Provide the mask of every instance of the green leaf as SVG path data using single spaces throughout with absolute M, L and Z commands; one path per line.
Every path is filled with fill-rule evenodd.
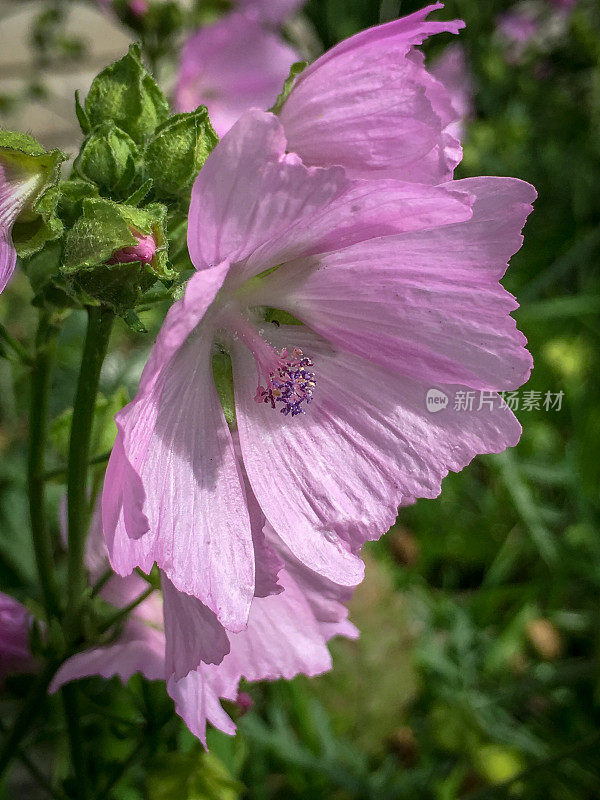
M 303 61 L 292 63 L 290 70 L 290 72 L 284 83 L 282 91 L 278 96 L 273 106 L 268 110 L 275 114 L 279 114 L 292 90 L 296 79 L 304 70 L 307 66 L 309 62 Z
M 141 49 L 138 43 L 130 46 L 128 54 L 105 69 L 94 79 L 85 102 L 85 112 L 92 126 L 97 126 L 108 121 L 112 121 L 139 145 L 149 139 L 158 125 L 165 121 L 169 115 L 168 104 L 162 92 L 141 61 Z
M 218 143 L 218 138 L 211 124 L 206 107 L 201 106 L 193 112 L 178 114 L 172 117 L 158 127 L 153 138 L 147 146 L 144 154 L 146 174 L 152 179 L 157 196 L 178 196 L 187 191 L 209 155 Z
M 238 800 L 241 796 L 244 787 L 230 775 L 226 767 L 214 754 L 202 752 L 197 748 L 189 754 L 171 753 L 156 760 L 148 780 L 148 800 L 206 800 Z
M 74 163 L 74 171 L 83 178 L 92 181 L 112 196 L 120 196 L 126 193 L 134 181 L 140 160 L 138 147 L 129 135 L 115 126 L 113 122 L 109 121 L 96 127 L 83 143 L 81 150 Z

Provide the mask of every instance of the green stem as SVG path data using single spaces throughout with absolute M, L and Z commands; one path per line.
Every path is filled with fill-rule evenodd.
M 0 342 L 2 342 L 12 350 L 18 358 L 21 363 L 28 366 L 33 366 L 34 362 L 34 358 L 18 340 L 13 337 L 8 331 L 3 324 L 0 323 Z
M 151 585 L 139 596 L 133 601 L 121 609 L 102 625 L 99 632 L 103 633 L 110 629 L 114 625 L 123 619 L 129 616 L 130 612 L 132 611 L 148 598 L 155 590 L 155 587 Z
M 49 413 L 49 396 L 52 364 L 54 359 L 57 330 L 51 323 L 47 312 L 41 312 L 36 341 L 36 353 L 32 369 L 28 463 L 28 491 L 33 542 L 37 568 L 47 616 L 57 615 L 59 611 L 58 592 L 54 570 L 54 553 L 46 516 L 44 465 Z
M 43 709 L 48 687 L 61 663 L 54 660 L 47 663 L 43 671 L 39 674 L 27 696 L 19 714 L 16 719 L 0 751 L 0 778 L 15 755 L 20 742 Z
M 83 748 L 83 739 L 80 724 L 78 693 L 79 689 L 76 684 L 68 684 L 62 687 L 61 692 L 68 734 L 72 765 L 75 778 L 75 797 L 79 800 L 86 800 L 89 796 L 88 775 Z
M 79 633 L 80 605 L 85 588 L 84 552 L 89 518 L 87 486 L 89 455 L 95 405 L 101 369 L 106 353 L 114 316 L 113 311 L 91 306 L 88 310 L 88 324 L 75 399 L 72 419 L 67 476 L 68 516 L 68 569 L 66 634 L 68 639 L 76 639 Z

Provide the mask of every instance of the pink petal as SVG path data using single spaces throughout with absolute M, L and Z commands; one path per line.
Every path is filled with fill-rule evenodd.
M 225 733 L 233 735 L 237 728 L 221 706 L 219 696 L 205 676 L 205 668 L 201 668 L 190 673 L 178 682 L 173 676 L 167 681 L 167 689 L 169 694 L 174 700 L 176 713 L 182 718 L 192 733 L 206 746 L 206 726 L 208 721 Z
M 221 266 L 192 277 L 185 298 L 172 307 L 146 367 L 136 399 L 117 416 L 122 435 L 112 455 L 105 481 L 103 504 L 104 529 L 112 565 L 119 574 L 126 575 L 137 566 L 148 572 L 155 560 L 179 591 L 194 595 L 211 609 L 229 631 L 244 628 L 254 588 L 253 547 L 246 501 L 231 437 L 212 378 L 210 356 L 213 330 L 207 322 L 193 336 L 189 335 L 214 297 L 227 269 Z M 220 280 L 205 282 L 206 273 Z
M 115 644 L 104 647 L 92 648 L 69 658 L 59 669 L 48 690 L 53 693 L 67 683 L 87 677 L 98 675 L 108 679 L 117 675 L 125 683 L 138 671 L 148 680 L 163 680 L 165 675 L 164 634 L 147 627 L 143 634 L 139 632 L 137 636 L 122 635 L 121 639 Z
M 323 256 L 285 265 L 260 282 L 261 303 L 289 311 L 333 343 L 395 371 L 426 382 L 460 383 L 476 389 L 504 390 L 518 387 L 527 380 L 532 362 L 524 346 L 526 341 L 510 315 L 518 303 L 498 282 L 511 255 L 522 245 L 521 230 L 536 194 L 531 186 L 512 178 L 479 178 L 452 182 L 446 186 L 467 190 L 477 197 L 471 221 L 372 240 Z
M 395 522 L 398 506 L 420 497 L 437 497 L 443 478 L 449 470 L 459 471 L 479 453 L 499 452 L 517 443 L 522 429 L 510 411 L 499 409 L 499 398 L 493 411 L 486 406 L 478 413 L 455 411 L 453 405 L 433 415 L 426 410 L 426 393 L 430 386 L 403 376 L 397 376 L 360 357 L 332 350 L 320 337 L 298 326 L 284 326 L 269 331 L 268 337 L 275 348 L 298 346 L 313 359 L 317 383 L 313 400 L 304 414 L 291 418 L 253 400 L 257 377 L 252 356 L 239 344 L 233 355 L 238 427 L 244 460 L 250 483 L 269 523 L 300 562 L 337 584 L 349 586 L 360 582 L 362 563 L 354 555 L 366 539 L 377 538 Z M 440 386 L 449 394 L 462 387 Z
M 179 111 L 191 111 L 201 104 L 207 105 L 212 124 L 219 136 L 224 136 L 246 109 L 255 107 L 265 110 L 273 105 L 294 62 L 299 61 L 299 55 L 279 36 L 265 29 L 256 14 L 231 13 L 214 24 L 200 29 L 184 44 L 176 93 L 176 103 Z
M 174 676 L 175 680 L 179 680 L 203 663 L 219 664 L 230 649 L 229 641 L 223 628 L 218 621 L 214 613 L 194 597 L 178 591 L 163 573 L 161 578 L 164 602 L 164 625 L 166 641 L 166 674 Z
M 3 228 L 0 221 L 0 292 L 2 292 L 11 276 L 15 268 L 17 259 L 17 254 L 12 241 L 11 234 L 11 230 Z
M 349 182 L 339 168 L 325 169 L 306 168 L 296 157 L 286 155 L 286 142 L 280 123 L 273 115 L 248 111 L 210 156 L 193 187 L 187 245 L 193 262 L 199 270 L 225 259 L 236 263 L 227 280 L 240 282 L 269 268 L 296 257 L 343 247 L 366 238 L 467 219 L 471 216 L 470 198 L 467 192 L 447 192 L 390 181 L 370 182 Z
M 325 643 L 329 634 L 346 633 L 352 636 L 355 629 L 348 623 L 319 623 L 298 582 L 284 569 L 280 577 L 283 589 L 281 594 L 255 599 L 252 605 L 247 630 L 230 636 L 231 650 L 219 665 L 203 665 L 180 681 L 170 680 L 167 689 L 175 701 L 177 713 L 184 719 L 190 730 L 206 744 L 206 720 L 225 732 L 233 735 L 235 727 L 220 705 L 218 698 L 237 699 L 239 680 L 245 677 L 248 681 L 290 679 L 301 672 L 312 677 L 331 668 L 331 659 Z
M 404 18 L 362 32 L 341 43 L 316 61 L 300 75 L 280 114 L 291 150 L 299 154 L 307 164 L 325 166 L 341 164 L 352 177 L 368 178 L 383 174 L 400 179 L 439 182 L 450 174 L 455 165 L 453 149 L 446 159 L 444 129 L 448 122 L 447 111 L 451 107 L 446 93 L 440 85 L 433 92 L 433 80 L 410 48 L 423 42 L 428 36 L 445 31 L 456 33 L 465 24 L 459 21 L 427 22 L 425 17 L 442 4 L 436 4 Z M 431 175 L 431 160 L 419 165 L 432 151 L 438 151 L 439 172 Z

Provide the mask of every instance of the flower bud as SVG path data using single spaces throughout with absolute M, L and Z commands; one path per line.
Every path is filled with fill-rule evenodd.
M 83 178 L 92 181 L 112 196 L 123 196 L 131 186 L 135 176 L 139 158 L 138 149 L 135 143 L 128 134 L 118 128 L 111 122 L 107 122 L 94 130 L 86 139 L 74 164 L 75 171 Z

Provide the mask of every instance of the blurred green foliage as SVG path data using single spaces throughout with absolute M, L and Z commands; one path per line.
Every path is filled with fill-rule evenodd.
M 527 391 L 564 393 L 561 410 L 517 410 L 524 432 L 519 447 L 498 457 L 478 458 L 465 472 L 447 477 L 441 497 L 403 510 L 394 529 L 369 549 L 367 579 L 354 598 L 351 616 L 363 632 L 359 642 L 333 642 L 334 670 L 323 678 L 249 687 L 256 706 L 239 721 L 240 733 L 234 740 L 211 730 L 207 757 L 175 715 L 163 687 L 134 678 L 127 687 L 92 679 L 81 684 L 85 736 L 94 746 L 93 770 L 105 782 L 102 796 L 116 800 L 205 800 L 363 800 L 496 800 L 594 800 L 600 797 L 599 616 L 600 565 L 599 508 L 600 372 L 600 7 L 591 0 L 580 0 L 548 40 L 531 44 L 515 59 L 497 32 L 497 20 L 512 4 L 495 0 L 447 0 L 444 17 L 461 16 L 468 24 L 461 36 L 474 89 L 474 112 L 467 128 L 465 157 L 457 175 L 515 175 L 533 183 L 540 194 L 520 252 L 513 260 L 503 284 L 522 302 L 516 316 L 534 354 L 535 366 Z M 24 491 L 23 442 L 27 423 L 24 369 L 0 360 L 0 588 L 19 596 L 36 592 Z M 368 0 L 309 0 L 305 12 L 325 47 L 371 24 L 416 10 L 421 3 Z M 77 312 L 67 320 L 61 339 L 53 392 L 56 449 L 49 466 L 61 470 L 64 445 L 62 434 L 73 390 L 84 322 Z M 111 408 L 113 393 L 135 389 L 152 337 L 136 335 L 121 325 L 116 330 L 102 381 L 102 409 Z M 29 290 L 22 275 L 0 300 L 0 319 L 23 341 L 33 329 Z M 427 54 L 434 59 L 454 37 L 442 36 L 426 45 Z M 142 314 L 145 327 L 154 332 L 165 308 Z M 22 678 L 7 682 L 8 696 L 19 697 L 28 685 Z M 38 732 L 28 747 L 43 755 L 51 743 Z M 57 510 L 63 489 L 58 474 L 50 495 Z M 547 16 L 560 13 L 550 0 L 538 0 Z M 52 722 L 58 732 L 61 716 L 51 705 Z M 57 775 L 66 756 L 58 750 Z

